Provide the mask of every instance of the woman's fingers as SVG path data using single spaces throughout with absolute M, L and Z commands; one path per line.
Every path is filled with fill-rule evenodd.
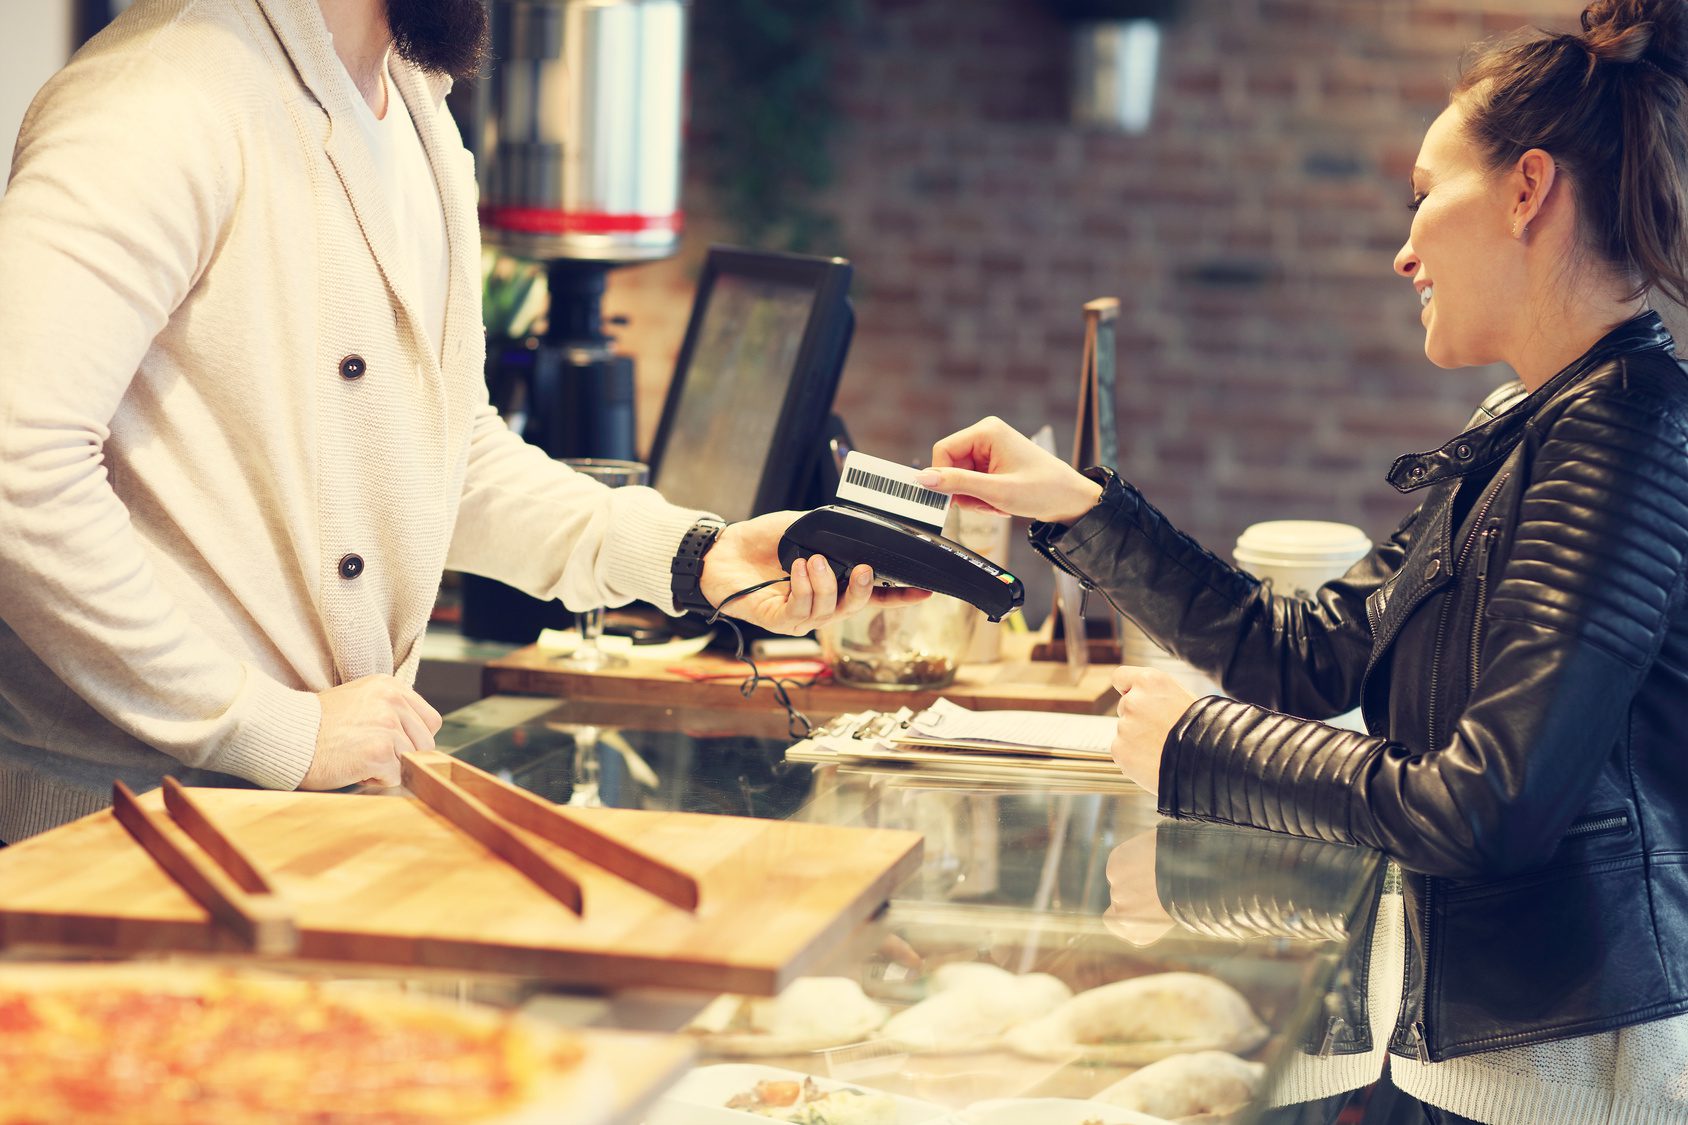
M 1029 440 L 998 417 L 989 416 L 940 440 L 933 447 L 932 464 L 937 467 L 958 467 L 971 470 L 988 469 L 995 463 L 1004 445 Z
M 1010 499 L 1019 487 L 1019 482 L 1011 475 L 996 475 L 958 468 L 933 467 L 921 471 L 915 479 L 923 487 L 947 494 L 974 498 L 999 511 L 1012 507 Z

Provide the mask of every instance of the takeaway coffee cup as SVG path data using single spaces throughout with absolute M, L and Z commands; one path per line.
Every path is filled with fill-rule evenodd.
M 1351 525 L 1322 521 L 1280 520 L 1259 523 L 1247 528 L 1239 538 L 1233 556 L 1237 565 L 1262 580 L 1271 580 L 1275 593 L 1291 596 L 1308 596 L 1326 582 L 1339 577 L 1371 550 L 1372 544 L 1365 532 Z
M 1328 581 L 1338 578 L 1371 550 L 1372 543 L 1362 530 L 1351 525 L 1323 521 L 1285 520 L 1259 523 L 1248 528 L 1240 535 L 1233 556 L 1237 565 L 1262 580 L 1270 580 L 1275 594 L 1305 598 Z M 1358 709 L 1330 720 L 1333 725 L 1360 731 L 1365 730 Z

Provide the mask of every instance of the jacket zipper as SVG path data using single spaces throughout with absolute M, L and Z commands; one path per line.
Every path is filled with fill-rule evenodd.
M 1442 605 L 1434 640 L 1430 672 L 1427 714 L 1427 750 L 1436 750 L 1439 745 L 1437 738 L 1437 699 L 1441 654 L 1451 614 L 1453 599 L 1451 594 Z
M 1488 590 L 1488 571 L 1495 543 L 1499 535 L 1499 529 L 1491 527 L 1482 532 L 1483 545 L 1479 554 L 1476 601 L 1470 644 L 1470 692 L 1474 692 L 1480 672 L 1479 652 Z
M 1439 748 L 1437 720 L 1437 702 L 1442 650 L 1451 616 L 1454 599 L 1451 594 L 1443 603 L 1434 640 L 1430 672 L 1428 710 L 1428 751 Z M 1477 512 L 1472 531 L 1462 546 L 1456 561 L 1449 571 L 1450 583 L 1461 574 L 1479 537 L 1479 532 L 1495 499 L 1511 473 L 1503 473 L 1491 484 Z
M 1081 588 L 1079 615 L 1082 621 L 1085 617 L 1089 597 L 1095 587 L 1084 573 L 1069 561 L 1057 547 L 1050 545 L 1042 553 L 1062 570 L 1079 581 Z M 1105 598 L 1113 608 L 1111 599 L 1107 599 L 1104 593 Z
M 1057 547 L 1050 545 L 1045 553 L 1046 557 L 1057 564 L 1060 568 L 1070 575 L 1079 579 L 1082 584 L 1089 586 L 1088 579 L 1079 569 L 1066 558 L 1064 553 Z
M 1430 933 L 1431 903 L 1435 879 L 1427 876 L 1423 883 L 1420 932 L 1424 945 L 1418 1007 L 1418 1017 L 1411 1025 L 1417 1056 L 1420 1063 L 1428 1064 L 1431 1060 L 1425 1023 L 1431 977 L 1430 964 L 1431 937 Z
M 1405 1016 L 1410 995 L 1410 970 L 1404 970 L 1402 974 L 1396 1027 L 1391 1028 L 1388 1046 L 1392 1048 L 1400 1028 L 1400 1022 Z M 1389 860 L 1386 867 L 1384 893 L 1404 894 L 1404 874 L 1394 860 Z M 1424 1052 L 1422 1041 L 1418 1039 L 1420 1023 L 1416 1022 L 1406 1026 L 1417 1042 L 1421 1060 Z M 1410 940 L 1410 934 L 1404 934 L 1402 939 L 1404 944 Z
M 1623 811 L 1607 814 L 1602 814 L 1585 821 L 1574 824 L 1567 829 L 1564 839 L 1602 833 L 1629 826 L 1629 815 Z

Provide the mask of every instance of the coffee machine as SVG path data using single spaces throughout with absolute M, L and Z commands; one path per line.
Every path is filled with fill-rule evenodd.
M 632 358 L 616 352 L 600 310 L 610 269 L 668 257 L 677 251 L 683 221 L 679 203 L 688 5 L 686 0 L 493 0 L 491 72 L 453 94 L 453 110 L 478 166 L 482 237 L 488 245 L 544 265 L 550 297 L 546 328 L 538 338 L 518 342 L 489 341 L 487 376 L 495 405 L 523 436 L 553 456 L 635 459 L 635 384 Z M 486 579 L 464 576 L 464 634 L 521 643 L 569 620 L 558 603 L 544 603 Z

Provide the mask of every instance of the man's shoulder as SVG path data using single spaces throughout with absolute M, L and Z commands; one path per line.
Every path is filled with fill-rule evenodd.
M 140 0 L 90 41 L 40 91 L 23 121 L 14 155 L 14 170 L 29 158 L 39 141 L 72 141 L 111 150 L 114 158 L 140 139 L 176 155 L 159 154 L 159 159 L 190 160 L 207 168 L 233 169 L 241 162 L 236 154 L 251 127 L 256 106 L 283 107 L 290 94 L 291 73 L 277 63 L 278 49 L 256 0 Z
M 278 74 L 257 0 L 141 0 L 91 40 L 40 90 L 23 120 L 13 154 L 13 179 L 38 165 L 78 177 L 100 166 L 115 175 L 126 169 L 142 176 L 167 167 L 228 184 L 242 162 L 239 151 L 252 127 L 255 106 L 282 107 L 287 95 L 286 78 Z
M 228 102 L 273 80 L 273 66 L 267 55 L 265 39 L 271 35 L 257 0 L 140 0 L 80 50 L 61 74 L 66 91 L 95 96 L 113 83 L 133 96 L 173 99 L 214 99 L 213 108 L 226 109 Z

